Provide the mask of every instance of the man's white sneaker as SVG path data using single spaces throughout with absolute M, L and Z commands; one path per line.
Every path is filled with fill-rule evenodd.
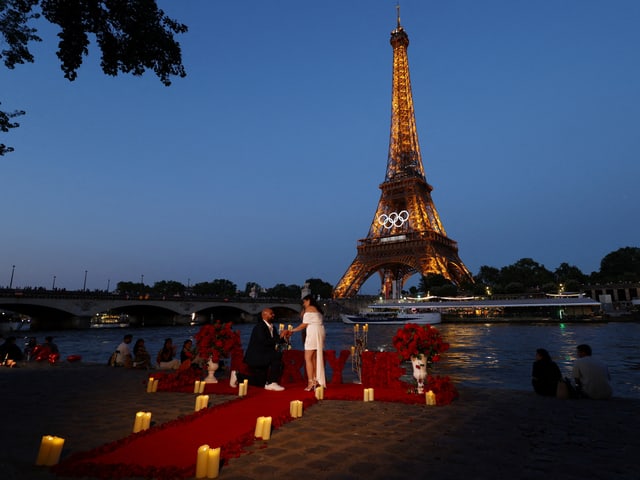
M 280 386 L 277 382 L 273 382 L 271 383 L 267 383 L 265 386 L 265 390 L 276 391 L 283 391 L 284 389 L 284 387 Z
M 232 370 L 230 376 L 230 386 L 231 388 L 235 388 L 238 386 L 238 382 L 237 375 L 235 370 Z

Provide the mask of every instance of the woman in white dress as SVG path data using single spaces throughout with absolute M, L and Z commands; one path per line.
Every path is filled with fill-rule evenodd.
M 307 295 L 302 300 L 302 323 L 297 327 L 292 330 L 292 332 L 301 331 L 306 329 L 306 337 L 304 341 L 305 358 L 305 362 L 308 381 L 308 385 L 304 390 L 309 391 L 320 385 L 326 388 L 326 383 L 324 367 L 323 352 L 325 337 L 325 329 L 323 323 L 323 312 L 315 300 L 311 295 Z

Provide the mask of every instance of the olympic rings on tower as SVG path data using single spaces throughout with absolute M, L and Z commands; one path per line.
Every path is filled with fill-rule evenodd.
M 403 210 L 398 213 L 397 212 L 393 212 L 389 214 L 381 214 L 378 218 L 378 223 L 385 228 L 390 229 L 395 226 L 396 227 L 401 227 L 404 223 L 408 221 L 409 217 L 409 213 L 407 210 Z

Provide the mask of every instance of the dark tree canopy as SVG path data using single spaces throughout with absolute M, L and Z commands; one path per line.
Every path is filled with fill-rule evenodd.
M 623 247 L 606 255 L 602 260 L 600 266 L 600 274 L 603 281 L 636 281 L 640 276 L 640 248 L 636 247 Z
M 101 52 L 101 68 L 106 75 L 116 76 L 120 73 L 128 73 L 138 76 L 151 69 L 165 86 L 171 85 L 171 76 L 185 77 L 186 73 L 183 65 L 180 44 L 174 39 L 174 35 L 187 32 L 187 27 L 168 17 L 157 5 L 155 0 L 0 0 L 0 59 L 8 69 L 13 69 L 18 64 L 30 63 L 35 60 L 29 49 L 29 43 L 41 41 L 31 23 L 41 17 L 60 27 L 57 55 L 60 60 L 64 76 L 71 81 L 76 79 L 78 70 L 89 51 L 90 42 L 93 38 Z M 0 112 L 0 131 L 5 133 L 18 126 L 11 118 L 24 112 L 18 111 L 9 113 Z M 0 145 L 0 155 L 12 151 L 11 147 Z

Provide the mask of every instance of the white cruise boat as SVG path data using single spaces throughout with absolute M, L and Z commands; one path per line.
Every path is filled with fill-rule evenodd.
M 372 304 L 357 314 L 341 314 L 342 321 L 349 324 L 390 325 L 398 324 L 402 325 L 407 323 L 424 324 L 436 324 L 441 323 L 441 313 L 432 307 L 425 306 L 425 303 L 406 303 L 388 303 Z

